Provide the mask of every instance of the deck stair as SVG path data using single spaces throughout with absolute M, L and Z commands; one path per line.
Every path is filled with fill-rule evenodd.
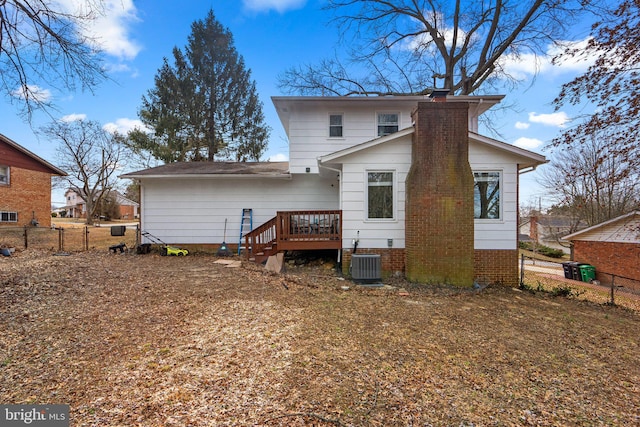
M 273 218 L 245 234 L 245 248 L 250 248 L 246 252 L 247 259 L 261 264 L 272 255 L 289 250 L 308 250 L 341 249 L 342 238 L 341 231 L 342 227 L 340 210 L 318 210 L 314 211 L 281 211 Z

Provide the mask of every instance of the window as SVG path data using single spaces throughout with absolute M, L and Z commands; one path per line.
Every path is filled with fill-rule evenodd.
M 485 172 L 474 172 L 474 219 L 500 219 L 501 210 L 500 201 L 500 172 L 494 171 L 489 171 Z
M 393 172 L 376 171 L 367 173 L 368 179 L 367 194 L 368 210 L 368 219 L 393 219 Z
M 377 135 L 382 136 L 390 134 L 398 131 L 399 119 L 399 113 L 379 113 L 377 117 Z
M 9 185 L 9 167 L 0 165 L 0 185 Z
M 331 114 L 329 117 L 329 137 L 335 138 L 339 138 L 343 137 L 343 114 Z
M 0 222 L 17 222 L 17 218 L 18 216 L 17 212 L 10 212 L 0 211 Z

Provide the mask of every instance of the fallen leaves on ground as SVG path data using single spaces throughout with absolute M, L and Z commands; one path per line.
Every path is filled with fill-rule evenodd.
M 379 289 L 356 287 L 327 268 L 291 268 L 283 276 L 265 271 L 262 267 L 243 262 L 241 268 L 229 268 L 211 256 L 163 257 L 156 255 L 117 255 L 91 251 L 59 257 L 48 252 L 24 251 L 0 260 L 0 401 L 4 403 L 70 403 L 73 426 L 166 426 L 417 425 L 630 425 L 640 423 L 639 316 L 633 311 L 570 299 L 539 295 L 493 286 L 479 292 L 401 283 L 409 296 L 399 295 L 397 281 Z

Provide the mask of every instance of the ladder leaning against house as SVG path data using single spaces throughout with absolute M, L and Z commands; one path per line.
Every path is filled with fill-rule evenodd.
M 242 254 L 241 253 L 242 249 L 247 249 L 242 245 L 243 241 L 243 237 L 246 233 L 250 232 L 253 228 L 252 219 L 252 208 L 244 208 L 242 211 L 242 215 L 241 220 L 239 241 L 238 248 L 238 255 Z

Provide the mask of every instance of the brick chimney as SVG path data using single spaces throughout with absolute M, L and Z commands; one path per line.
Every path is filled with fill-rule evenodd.
M 472 287 L 474 276 L 474 261 L 473 176 L 468 160 L 468 103 L 420 102 L 413 115 L 415 129 L 412 142 L 412 164 L 406 180 L 405 258 L 406 274 L 409 280 L 422 283 L 444 283 L 467 287 Z

